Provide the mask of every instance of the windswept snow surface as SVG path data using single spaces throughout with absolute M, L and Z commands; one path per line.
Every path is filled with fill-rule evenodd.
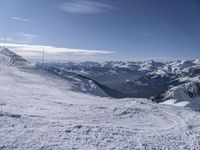
M 200 117 L 199 113 L 182 107 L 160 105 L 152 102 L 146 99 L 113 99 L 106 97 L 99 97 L 81 93 L 73 90 L 69 81 L 63 79 L 43 71 L 39 71 L 33 67 L 23 68 L 13 66 L 9 66 L 5 63 L 0 63 L 0 149 L 7 150 L 15 149 L 20 150 L 76 150 L 74 149 L 89 150 L 114 149 L 119 150 L 148 149 L 200 149 Z M 2 55 L 0 55 L 1 62 L 7 58 Z

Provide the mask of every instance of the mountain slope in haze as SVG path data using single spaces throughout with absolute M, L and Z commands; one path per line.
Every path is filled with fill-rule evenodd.
M 77 91 L 99 96 L 108 96 L 105 92 L 100 89 L 92 80 L 81 78 L 77 76 L 74 74 L 64 74 L 66 75 L 60 74 L 62 73 L 57 71 L 59 70 L 52 69 L 45 66 L 39 65 L 34 65 L 29 62 L 25 59 L 18 55 L 6 48 L 5 48 L 0 51 L 0 56 L 1 58 L 0 63 L 1 63 L 5 65 L 15 66 L 22 69 L 23 68 L 25 68 L 32 72 L 37 71 L 41 73 L 46 73 L 50 75 L 56 76 L 61 78 L 65 78 L 65 80 L 68 80 L 73 88 L 73 89 Z
M 189 84 L 194 81 L 199 83 L 200 79 L 200 60 L 196 59 L 194 60 L 181 60 L 166 62 L 147 61 L 145 62 L 135 62 L 109 61 L 102 63 L 92 62 L 72 63 L 74 62 L 62 63 L 48 63 L 45 65 L 69 72 L 78 74 L 84 76 L 93 80 L 97 82 L 101 85 L 103 85 L 101 88 L 110 96 L 116 98 L 131 98 L 129 97 L 138 98 L 147 98 L 157 102 L 162 102 L 171 98 L 177 101 L 188 101 L 189 104 L 191 99 L 197 99 L 190 96 L 188 92 L 179 93 L 179 96 L 167 96 L 170 92 L 168 91 L 173 91 L 175 94 L 178 90 L 173 89 L 178 89 L 185 84 Z M 185 95 L 184 98 L 177 98 Z M 191 105 L 185 105 L 188 106 L 193 106 Z M 200 105 L 197 106 L 200 108 Z
M 115 99 L 107 97 L 100 97 L 74 90 L 71 81 L 61 77 L 55 74 L 39 68 L 28 68 L 11 65 L 7 65 L 7 63 L 0 63 L 0 113 L 0 149 L 9 150 L 13 149 L 17 150 L 28 149 L 53 149 L 68 150 L 79 149 L 83 150 L 94 149 L 123 150 L 146 149 L 192 149 L 197 150 L 200 146 L 199 140 L 200 134 L 200 117 L 199 112 L 189 110 L 182 107 L 167 106 L 158 104 L 146 99 L 136 99 L 132 98 L 124 99 Z M 0 54 L 0 62 L 7 61 L 5 55 Z

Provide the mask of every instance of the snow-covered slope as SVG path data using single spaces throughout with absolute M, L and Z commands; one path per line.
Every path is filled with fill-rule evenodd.
M 84 93 L 90 94 L 103 97 L 108 97 L 108 96 L 94 81 L 90 79 L 79 76 L 76 74 L 65 71 L 51 67 L 39 65 L 38 67 L 44 71 L 46 71 L 48 73 L 52 73 L 57 76 L 66 80 L 69 82 L 70 82 L 72 89 L 80 92 L 80 91 Z
M 163 104 L 171 104 L 179 106 L 185 106 L 190 107 L 195 109 L 199 109 L 200 107 L 200 82 L 198 81 L 191 81 L 184 84 L 171 88 L 162 95 L 163 97 Z
M 198 150 L 200 147 L 199 139 L 200 135 L 200 117 L 199 112 L 192 111 L 181 107 L 167 106 L 154 103 L 146 99 L 114 99 L 106 97 L 101 97 L 82 93 L 73 89 L 73 85 L 70 81 L 48 72 L 30 68 L 19 68 L 15 66 L 8 66 L 3 63 L 0 66 L 0 139 L 0 149 L 7 150 L 15 149 L 19 150 L 48 149 L 70 150 L 79 149 L 83 150 L 94 149 L 110 149 L 122 150 L 145 149 L 191 149 Z M 2 54 L 0 55 L 1 63 L 5 60 Z
M 4 61 L 0 61 L 6 65 L 6 64 L 9 65 L 17 65 L 21 66 L 29 64 L 29 62 L 20 56 L 18 55 L 6 48 L 4 48 L 0 50 L 0 57 L 5 59 L 2 60 Z
M 1 50 L 0 51 L 0 64 L 6 66 L 14 66 L 21 69 L 29 69 L 27 70 L 32 72 L 36 71 L 42 73 L 46 75 L 52 75 L 59 78 L 64 78 L 70 83 L 73 90 L 79 91 L 90 94 L 100 96 L 108 96 L 105 92 L 98 87 L 92 80 L 84 79 L 79 77 L 74 74 L 61 74 L 61 72 L 57 72 L 53 70 L 49 70 L 51 69 L 40 65 L 40 66 L 32 64 L 25 59 L 18 55 L 6 48 L 5 48 Z

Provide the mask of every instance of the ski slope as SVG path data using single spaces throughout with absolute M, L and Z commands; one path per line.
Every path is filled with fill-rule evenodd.
M 199 112 L 188 109 L 183 107 L 167 106 L 154 103 L 146 99 L 114 99 L 106 97 L 100 97 L 89 94 L 82 93 L 75 90 L 70 82 L 57 76 L 38 69 L 33 65 L 21 66 L 10 65 L 8 56 L 0 54 L 0 149 L 7 150 L 48 150 L 52 149 L 59 150 L 73 150 L 77 149 L 86 150 L 99 150 L 103 149 L 118 150 L 147 149 L 200 149 L 200 117 Z

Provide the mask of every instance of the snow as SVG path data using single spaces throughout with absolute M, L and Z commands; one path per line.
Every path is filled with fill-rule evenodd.
M 156 104 L 146 99 L 116 99 L 105 97 L 101 97 L 83 93 L 74 90 L 71 81 L 66 80 L 50 73 L 37 69 L 33 66 L 30 67 L 8 66 L 6 62 L 7 58 L 0 54 L 0 104 L 0 149 L 10 150 L 11 149 L 23 150 L 42 149 L 48 150 L 53 149 L 66 150 L 82 149 L 80 150 L 97 149 L 123 150 L 142 149 L 200 149 L 200 117 L 199 112 L 188 109 L 187 108 Z
M 187 101 L 183 101 L 177 102 L 177 100 L 175 99 L 171 99 L 167 100 L 159 104 L 172 105 L 183 107 L 185 107 L 191 102 Z
M 182 107 L 188 107 L 194 110 L 199 110 L 200 109 L 199 105 L 200 107 L 200 99 L 198 98 L 194 98 L 196 99 L 191 99 L 187 100 L 179 101 L 175 99 L 170 99 L 165 101 L 159 104 L 169 105 L 172 105 Z
M 163 104 L 174 105 L 176 106 L 189 107 L 196 110 L 200 109 L 200 84 L 198 80 L 194 81 L 191 81 L 187 83 L 185 83 L 181 85 L 173 87 L 166 92 L 164 94 L 164 99 L 165 101 L 161 103 Z

